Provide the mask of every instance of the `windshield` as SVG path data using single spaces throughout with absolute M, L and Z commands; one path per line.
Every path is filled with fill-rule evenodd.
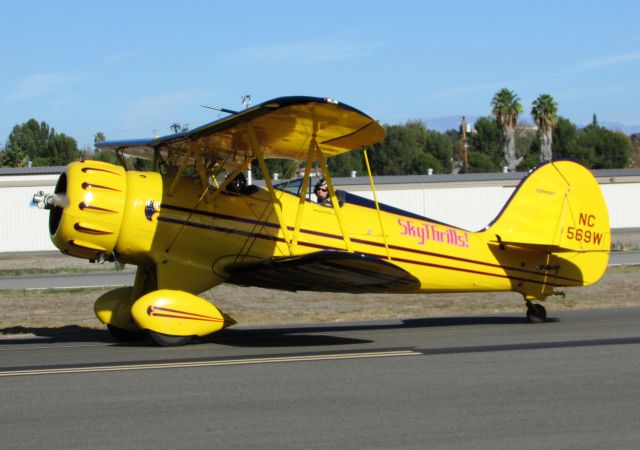
M 303 178 L 295 178 L 273 186 L 275 189 L 287 192 L 296 196 L 299 196 L 300 190 L 302 186 Z M 313 179 L 311 179 L 307 191 L 307 200 L 310 200 L 311 198 Z
M 297 196 L 299 194 L 303 179 L 301 178 L 297 178 L 295 179 L 289 180 L 279 184 L 273 186 L 274 188 L 282 191 L 288 192 L 292 194 Z

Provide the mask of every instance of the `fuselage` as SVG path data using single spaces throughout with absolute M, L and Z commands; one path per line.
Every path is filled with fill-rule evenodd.
M 346 250 L 349 244 L 354 252 L 387 260 L 407 271 L 419 281 L 418 292 L 498 291 L 507 290 L 547 295 L 554 286 L 581 285 L 583 281 L 573 276 L 549 270 L 554 266 L 549 256 L 524 249 L 505 252 L 488 241 L 496 238 L 484 232 L 472 232 L 382 205 L 378 210 L 371 200 L 348 194 L 339 208 L 341 224 L 336 209 L 305 201 L 303 206 L 297 192 L 275 189 L 275 201 L 267 189 L 254 187 L 250 192 L 238 193 L 210 190 L 205 194 L 197 178 L 183 177 L 169 195 L 173 178 L 153 172 L 135 172 L 93 161 L 86 161 L 70 165 L 65 176 L 70 201 L 60 225 L 52 232 L 54 241 L 65 253 L 90 259 L 98 251 L 113 252 L 121 262 L 155 268 L 157 275 L 157 287 L 198 293 L 226 280 L 228 276 L 225 268 L 231 264 L 256 262 L 270 258 L 304 254 L 326 250 Z M 98 222 L 109 219 L 113 223 L 110 231 Z M 281 208 L 282 224 L 278 219 L 276 207 Z

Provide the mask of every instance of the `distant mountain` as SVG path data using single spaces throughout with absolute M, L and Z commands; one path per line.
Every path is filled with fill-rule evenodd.
M 439 117 L 427 119 L 425 120 L 427 128 L 439 132 L 445 132 L 449 130 L 458 130 L 460 126 L 462 116 L 448 116 L 446 117 Z M 618 122 L 600 121 L 598 125 L 613 131 L 621 131 L 628 135 L 640 133 L 640 125 L 629 125 Z M 482 116 L 464 116 L 467 123 L 472 125 Z M 521 118 L 518 122 L 522 124 L 530 126 L 533 125 L 533 121 L 529 118 Z M 587 125 L 578 125 L 579 129 Z
M 445 132 L 449 130 L 458 130 L 461 124 L 462 116 L 449 116 L 445 117 L 440 117 L 428 119 L 425 120 L 427 128 L 436 131 L 441 132 Z M 467 123 L 472 125 L 482 116 L 464 116 Z
M 425 120 L 427 129 L 428 129 L 440 132 L 445 132 L 451 130 L 458 130 L 461 124 L 462 116 L 449 116 L 445 117 L 440 117 L 428 119 Z M 469 115 L 471 116 L 465 116 L 466 123 L 473 126 L 478 119 L 483 116 Z M 532 119 L 522 118 L 517 121 L 520 124 L 529 126 L 534 125 Z
M 621 131 L 626 134 L 629 135 L 633 134 L 640 133 L 640 125 L 628 125 L 617 122 L 599 121 L 599 125 L 605 128 L 609 129 L 613 131 Z

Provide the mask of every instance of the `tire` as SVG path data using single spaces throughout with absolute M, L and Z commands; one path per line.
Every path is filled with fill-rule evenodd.
M 535 303 L 530 303 L 527 308 L 527 320 L 531 323 L 542 323 L 546 321 L 547 317 L 546 309 L 541 304 Z
M 148 330 L 148 334 L 157 345 L 163 347 L 180 346 L 184 345 L 189 342 L 192 338 L 192 336 L 180 336 L 168 335 Z
M 122 328 L 107 324 L 107 328 L 112 337 L 116 340 L 122 342 L 134 342 L 142 340 L 146 337 L 145 332 L 141 330 L 137 331 L 130 330 Z

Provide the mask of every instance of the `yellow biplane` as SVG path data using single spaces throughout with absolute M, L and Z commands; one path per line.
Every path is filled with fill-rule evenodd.
M 198 294 L 222 282 L 292 291 L 301 290 L 356 293 L 409 292 L 515 291 L 524 295 L 529 322 L 546 321 L 546 309 L 539 303 L 562 286 L 581 286 L 595 283 L 606 270 L 610 240 L 609 216 L 600 188 L 591 173 L 578 163 L 564 160 L 549 162 L 528 173 L 495 220 L 481 231 L 473 232 L 384 205 L 371 200 L 334 189 L 326 164 L 327 158 L 381 141 L 385 131 L 377 122 L 357 109 L 330 99 L 283 96 L 189 131 L 153 139 L 103 142 L 96 146 L 116 152 L 123 166 L 88 160 L 70 163 L 60 177 L 53 194 L 37 194 L 33 201 L 50 210 L 49 229 L 53 243 L 65 254 L 95 261 L 107 260 L 138 265 L 134 285 L 109 291 L 95 302 L 95 313 L 117 340 L 135 340 L 148 334 L 160 345 L 182 345 L 194 336 L 204 336 L 236 322 Z M 285 158 L 299 162 L 301 177 L 273 186 L 265 160 L 269 158 Z M 332 204 L 328 207 L 316 204 L 309 190 L 315 165 L 322 171 Z M 266 189 L 247 184 L 242 174 L 254 160 L 264 174 Z M 127 170 L 125 155 L 152 160 L 152 172 Z

